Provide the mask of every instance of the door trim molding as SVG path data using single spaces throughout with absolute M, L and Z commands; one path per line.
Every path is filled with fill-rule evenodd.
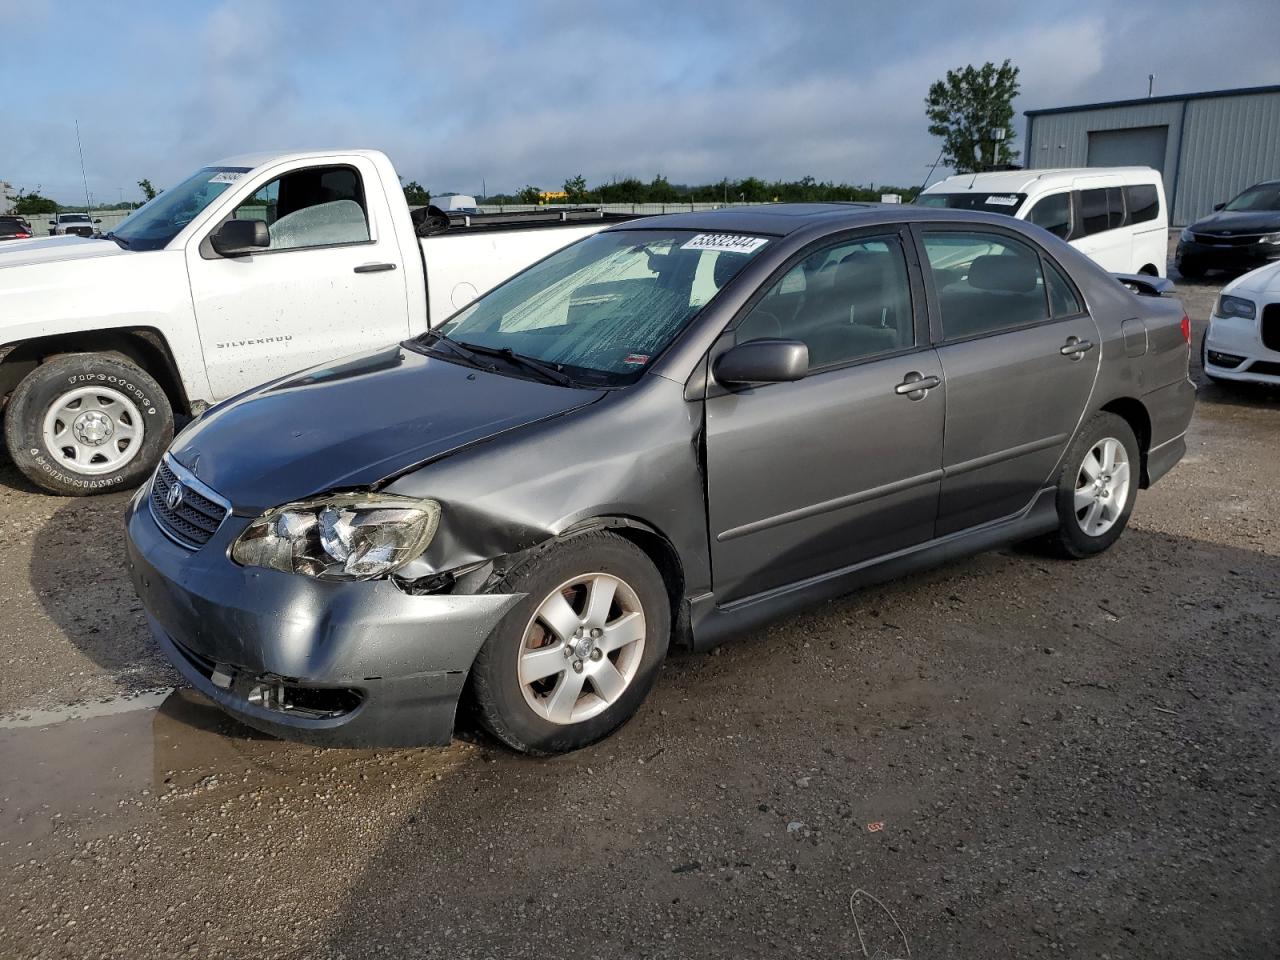
M 716 535 L 717 542 L 725 542 L 795 521 L 809 518 L 942 480 L 945 472 L 939 469 L 840 497 L 799 508 L 728 529 Z
M 968 460 L 949 466 L 945 466 L 941 472 L 947 479 L 977 470 L 1003 461 L 1008 460 L 1063 444 L 1069 439 L 1070 435 L 1063 433 L 1026 443 Z

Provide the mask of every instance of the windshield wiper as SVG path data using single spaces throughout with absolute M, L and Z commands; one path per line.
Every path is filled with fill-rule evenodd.
M 438 346 L 445 346 L 452 354 L 467 363 L 480 369 L 492 372 L 496 369 L 493 364 L 482 362 L 474 352 L 462 346 L 458 343 L 435 331 L 429 330 L 415 338 L 405 341 L 404 345 L 418 352 L 427 353 L 439 353 Z
M 105 239 L 115 241 L 122 249 L 129 249 L 129 243 L 124 238 L 117 236 L 113 231 L 101 235 L 102 239 Z
M 539 374 L 543 379 L 561 386 L 575 386 L 574 381 L 557 366 L 535 358 L 516 353 L 510 347 L 498 348 L 463 342 L 458 342 L 443 338 L 452 346 L 459 346 L 476 354 L 501 358 L 516 366 L 519 366 Z

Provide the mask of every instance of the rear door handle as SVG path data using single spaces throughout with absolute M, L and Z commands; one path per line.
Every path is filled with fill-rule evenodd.
M 913 371 L 905 375 L 904 380 L 894 388 L 896 394 L 904 395 L 913 400 L 920 400 L 924 398 L 929 390 L 935 388 L 941 384 L 941 379 L 936 376 L 923 376 L 917 371 Z
M 358 274 L 391 271 L 396 269 L 396 263 L 366 263 L 355 267 L 354 272 Z
M 1070 357 L 1074 360 L 1078 360 L 1094 346 L 1092 342 L 1088 340 L 1083 340 L 1072 335 L 1060 349 L 1062 355 Z

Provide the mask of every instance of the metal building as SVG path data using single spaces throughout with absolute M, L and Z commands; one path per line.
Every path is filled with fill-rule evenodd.
M 1225 201 L 1252 184 L 1262 180 L 1280 178 L 1280 85 L 1273 85 L 1025 111 L 1027 126 L 1023 161 L 1028 168 L 1139 165 L 1151 166 L 1162 173 L 1173 225 L 1185 225 L 1211 212 L 1214 205 Z

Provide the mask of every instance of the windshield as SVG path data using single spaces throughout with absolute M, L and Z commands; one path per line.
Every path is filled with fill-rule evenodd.
M 1253 186 L 1236 197 L 1226 204 L 1224 209 L 1228 211 L 1275 211 L 1280 210 L 1280 183 L 1272 183 Z
M 769 241 L 762 237 L 677 231 L 635 231 L 605 231 L 572 245 L 524 271 L 476 301 L 438 328 L 438 332 L 465 346 L 504 350 L 556 366 L 575 380 L 614 386 L 634 381 L 700 311 Z
M 90 216 L 83 214 L 60 214 L 58 219 L 62 222 L 90 222 Z
M 920 206 L 973 210 L 1014 215 L 1026 199 L 1026 193 L 1000 193 L 967 192 L 963 193 L 927 193 L 919 195 L 913 203 Z
M 245 167 L 207 167 L 175 186 L 164 191 L 131 214 L 112 231 L 113 236 L 121 240 L 132 250 L 153 250 L 163 248 L 189 223 L 217 197 L 250 170 Z

